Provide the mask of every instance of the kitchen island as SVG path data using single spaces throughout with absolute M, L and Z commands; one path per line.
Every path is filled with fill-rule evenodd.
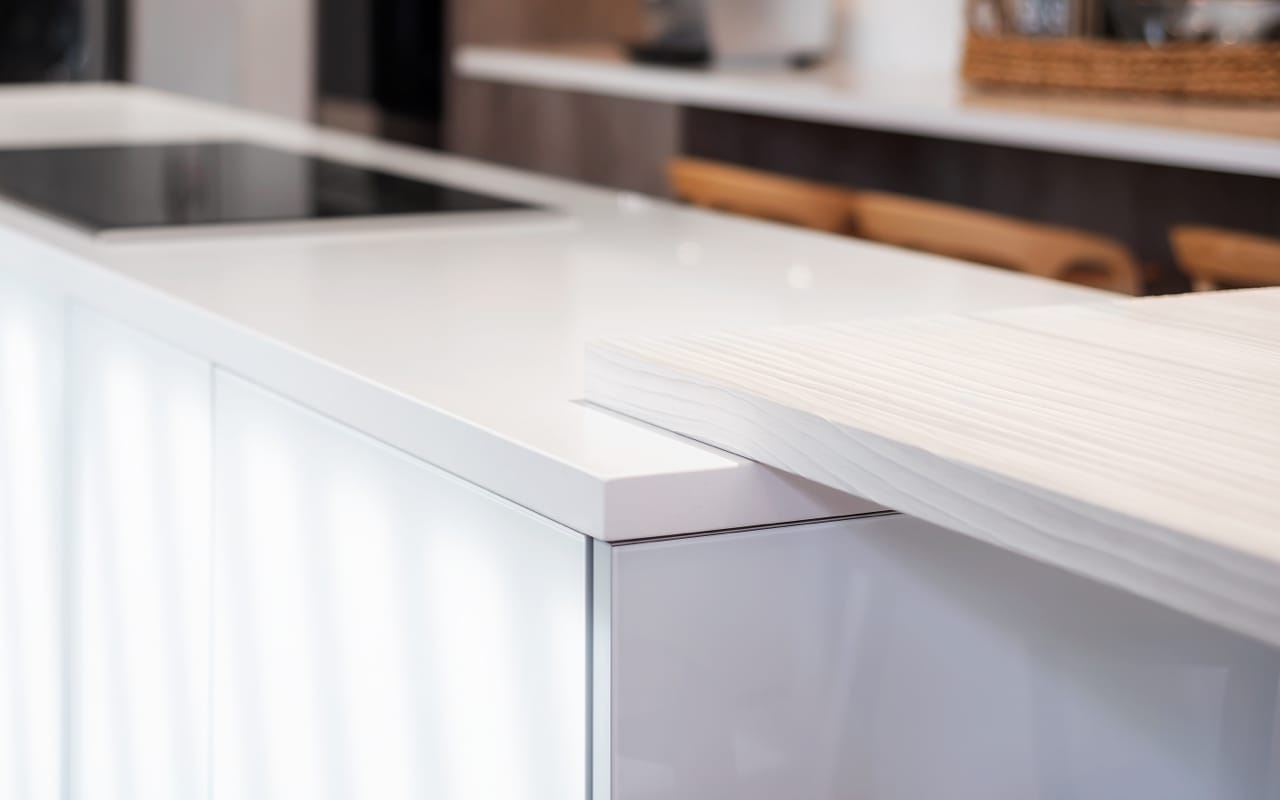
M 534 214 L 166 234 L 97 238 L 10 202 L 0 203 L 0 474 L 2 753 L 12 796 L 122 798 L 629 798 L 1264 797 L 1275 790 L 1274 724 L 1280 657 L 1272 646 L 1115 588 L 959 535 L 859 496 L 583 403 L 585 347 L 599 340 L 1110 301 L 1104 293 L 976 266 L 619 195 L 128 87 L 84 86 L 0 91 L 0 148 L 247 140 L 537 205 Z

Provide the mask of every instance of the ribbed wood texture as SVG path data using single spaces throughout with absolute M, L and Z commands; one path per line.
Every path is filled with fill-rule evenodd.
M 680 109 L 669 104 L 469 79 L 450 69 L 447 99 L 445 147 L 453 153 L 603 186 L 664 196 L 668 194 L 665 178 L 666 162 L 676 153 L 680 131 Z M 476 44 L 528 45 L 562 43 L 637 41 L 645 37 L 645 4 L 608 0 L 449 0 L 451 48 L 454 53 L 462 46 Z M 616 53 L 617 47 L 605 47 L 606 52 Z M 600 48 L 587 46 L 587 53 Z
M 1085 38 L 1028 37 L 971 35 L 967 41 L 962 67 L 963 77 L 971 83 L 1006 87 L 1098 91 L 1128 94 L 1155 94 L 1252 101 L 1273 101 L 1280 97 L 1280 46 L 1270 43 L 1224 46 L 1196 43 L 1171 43 L 1156 48 L 1140 42 L 1124 42 Z
M 602 343 L 588 353 L 587 399 L 592 402 L 1121 588 L 1280 646 L 1280 289 L 1261 289 L 948 317 L 733 332 L 669 340 Z

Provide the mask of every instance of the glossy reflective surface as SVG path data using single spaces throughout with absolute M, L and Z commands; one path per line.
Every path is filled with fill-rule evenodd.
M 215 382 L 215 507 L 212 734 L 213 800 L 281 800 L 285 798 L 482 800 L 580 800 L 586 795 L 586 539 L 238 379 L 218 372 Z
M 275 798 L 583 798 L 587 783 L 587 551 L 585 538 L 214 368 L 211 363 L 103 316 L 0 264 L 0 796 L 3 800 Z
M 60 296 L 41 287 L 18 280 L 0 269 L 0 797 L 51 800 L 63 797 L 60 761 L 62 736 L 61 697 L 62 661 L 61 630 L 62 484 L 62 341 L 64 325 Z
M 528 207 L 497 197 L 266 146 L 241 142 L 205 142 L 197 143 L 83 146 L 0 150 L 0 194 L 92 231 L 178 226 L 287 221 L 372 216 L 508 210 Z
M 71 545 L 68 593 L 74 598 L 70 661 L 70 797 L 88 800 L 157 800 L 180 797 L 201 800 L 207 796 L 211 510 L 211 365 L 157 340 L 74 305 L 69 322 L 70 363 Z
M 1280 761 L 1276 723 L 1280 651 L 1140 599 L 907 517 L 893 516 L 615 548 L 613 628 L 613 800 L 678 800 L 700 798 L 823 800 L 1134 800 L 1261 800 L 1280 791 Z

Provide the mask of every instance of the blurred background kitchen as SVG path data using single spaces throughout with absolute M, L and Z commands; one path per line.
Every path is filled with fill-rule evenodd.
M 712 208 L 1140 294 L 1280 283 L 1280 0 L 220 0 L 5 0 L 0 6 L 0 81 L 123 80 L 633 192 L 672 197 Z

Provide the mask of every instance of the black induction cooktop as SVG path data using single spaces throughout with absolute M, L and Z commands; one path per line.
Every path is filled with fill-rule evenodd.
M 533 208 L 517 202 L 444 185 L 251 143 L 221 142 L 85 146 L 26 149 L 0 149 L 0 195 L 99 234 L 154 229 L 176 230 L 204 226 L 507 211 Z

